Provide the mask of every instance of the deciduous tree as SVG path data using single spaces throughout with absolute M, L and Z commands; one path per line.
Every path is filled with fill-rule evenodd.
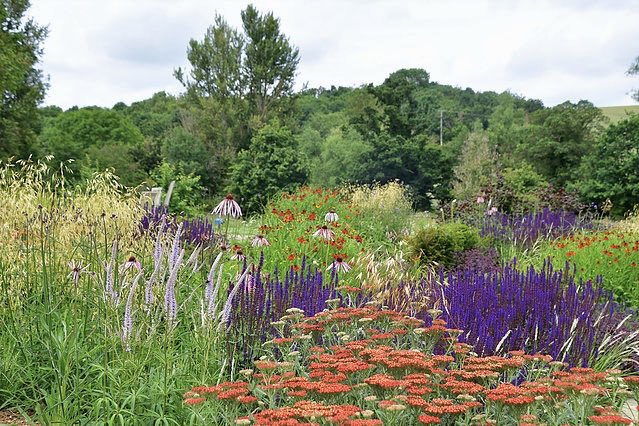
M 47 28 L 40 26 L 32 19 L 24 17 L 31 3 L 27 0 L 0 0 L 0 160 L 11 156 L 24 157 L 30 154 L 30 148 L 35 139 L 39 116 L 36 109 L 43 99 L 47 86 L 41 70 L 37 68 L 42 54 L 41 44 L 47 35 Z

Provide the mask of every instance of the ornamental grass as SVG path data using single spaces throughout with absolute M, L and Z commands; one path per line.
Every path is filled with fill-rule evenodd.
M 266 354 L 249 369 L 241 371 L 241 380 L 210 385 L 198 384 L 184 394 L 184 404 L 192 410 L 191 421 L 209 424 L 283 425 L 409 425 L 430 424 L 455 425 L 558 425 L 630 424 L 632 420 L 621 413 L 628 398 L 639 396 L 639 382 L 632 377 L 623 378 L 619 370 L 596 371 L 589 368 L 572 367 L 545 354 L 527 354 L 522 351 L 512 351 L 503 356 L 476 356 L 469 345 L 458 341 L 461 330 L 449 328 L 434 310 L 429 327 L 420 319 L 369 305 L 360 308 L 336 307 L 306 318 L 300 310 L 292 311 L 281 320 L 288 331 L 264 345 Z M 433 348 L 442 348 L 441 354 L 433 354 Z

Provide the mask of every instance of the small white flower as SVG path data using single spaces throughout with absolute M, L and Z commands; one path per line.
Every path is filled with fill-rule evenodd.
M 339 220 L 339 216 L 337 214 L 334 210 L 330 210 L 325 216 L 325 221 L 328 222 L 336 222 Z
M 316 231 L 313 234 L 314 237 L 319 237 L 323 239 L 332 241 L 334 238 L 334 232 L 331 230 L 325 225 L 321 227 Z
M 251 244 L 253 247 L 257 247 L 270 246 L 270 244 L 268 240 L 262 235 L 258 235 L 252 240 Z

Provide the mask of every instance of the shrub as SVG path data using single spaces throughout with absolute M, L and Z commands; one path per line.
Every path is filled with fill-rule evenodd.
M 458 263 L 458 255 L 465 251 L 478 247 L 480 243 L 480 235 L 477 229 L 459 222 L 453 222 L 425 228 L 416 231 L 415 234 L 408 238 L 408 244 L 414 256 L 418 259 L 421 264 L 433 264 L 442 265 L 446 267 L 452 267 Z

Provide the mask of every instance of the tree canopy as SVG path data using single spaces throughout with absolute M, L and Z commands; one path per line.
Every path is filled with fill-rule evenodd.
M 30 6 L 29 0 L 0 0 L 0 142 L 0 159 L 14 156 L 25 157 L 31 154 L 31 146 L 35 139 L 39 124 L 37 109 L 44 97 L 47 85 L 42 72 L 38 67 L 42 51 L 41 45 L 47 35 L 47 28 L 39 25 L 32 19 L 27 19 L 25 15 Z

